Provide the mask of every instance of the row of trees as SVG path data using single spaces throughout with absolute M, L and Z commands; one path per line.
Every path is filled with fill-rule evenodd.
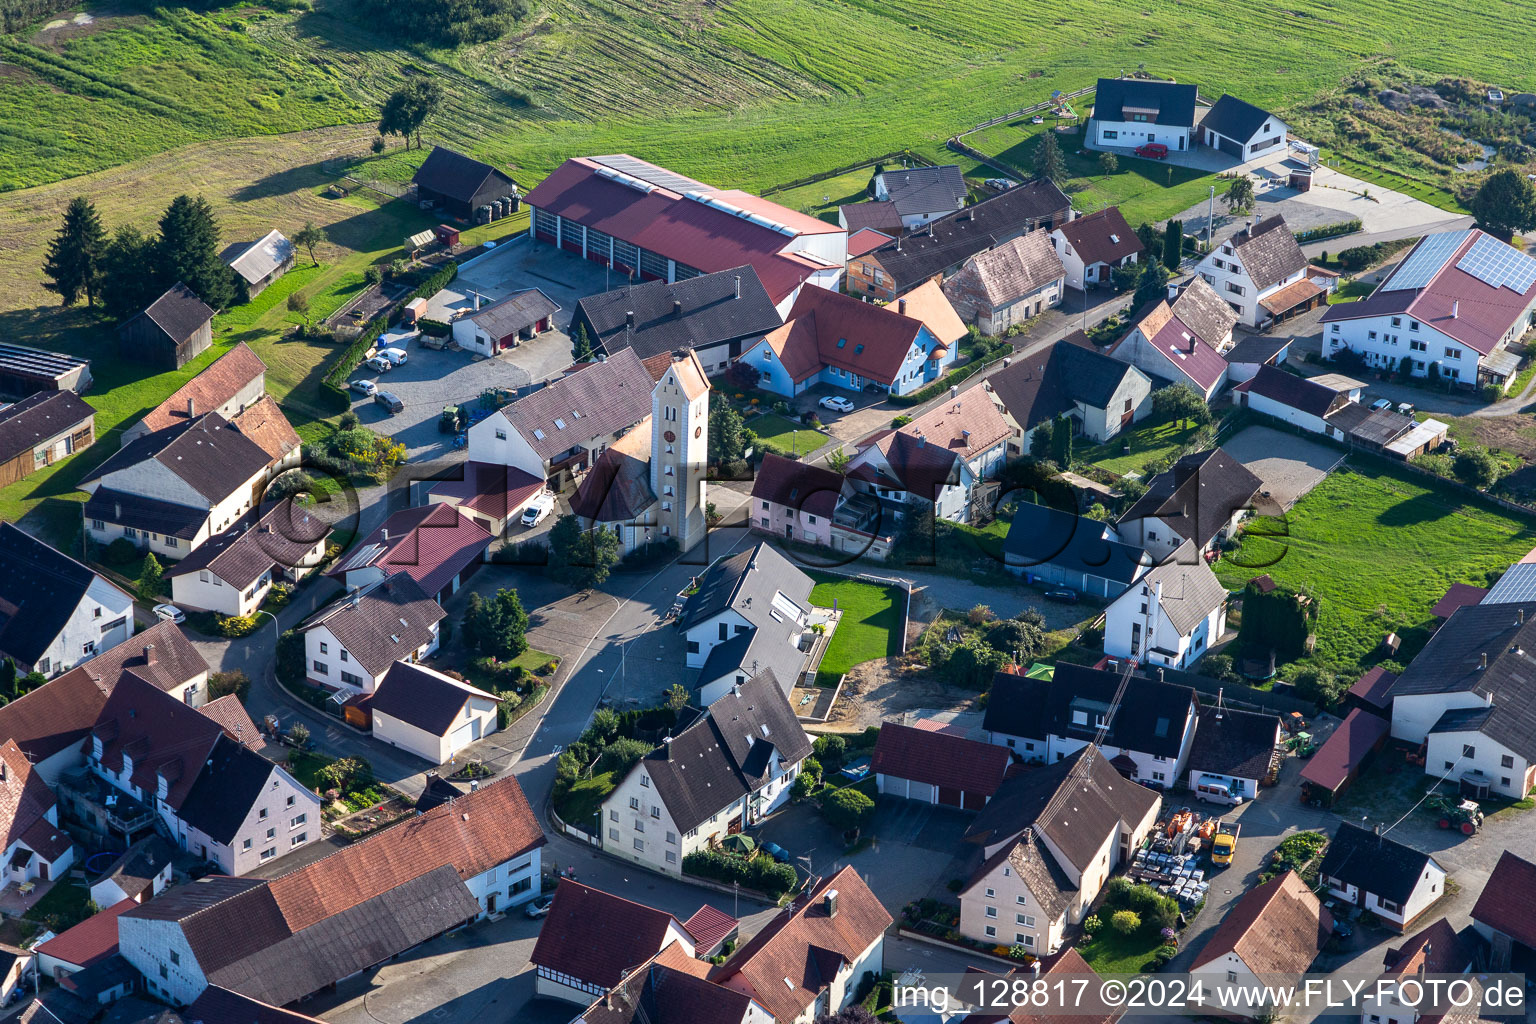
M 44 265 L 45 287 L 59 295 L 65 307 L 84 299 L 89 307 L 99 303 L 111 317 L 122 319 L 135 315 L 177 281 L 183 283 L 215 310 L 246 300 L 245 283 L 221 258 L 219 223 L 206 199 L 183 194 L 175 198 L 158 221 L 158 233 L 149 236 L 133 225 L 121 226 L 109 237 L 93 202 L 84 196 L 74 198 L 66 208 L 61 227 L 50 243 Z M 291 240 L 314 258 L 314 249 L 326 236 L 310 221 Z
M 371 0 L 363 8 L 372 24 L 375 20 L 415 41 L 450 47 L 493 40 L 501 37 L 528 13 L 527 0 Z

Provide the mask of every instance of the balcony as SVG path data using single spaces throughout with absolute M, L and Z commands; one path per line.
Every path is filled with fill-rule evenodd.
M 129 837 L 154 827 L 156 816 L 153 808 L 113 787 L 86 767 L 80 767 L 62 775 L 60 779 L 60 795 L 64 797 L 64 806 L 73 812 L 71 816 L 98 831 L 104 830 Z

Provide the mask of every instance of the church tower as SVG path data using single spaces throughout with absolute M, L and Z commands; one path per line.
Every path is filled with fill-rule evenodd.
M 708 443 L 708 406 L 710 386 L 698 356 L 691 349 L 682 354 L 674 354 L 673 361 L 654 386 L 652 396 L 652 441 L 650 485 L 656 497 L 655 518 L 662 537 L 674 537 L 685 552 L 705 538 L 706 474 Z

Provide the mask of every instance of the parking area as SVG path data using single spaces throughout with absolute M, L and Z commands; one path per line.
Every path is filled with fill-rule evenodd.
M 1221 446 L 1224 450 L 1260 478 L 1263 483 L 1261 491 L 1286 511 L 1325 478 L 1330 470 L 1344 458 L 1344 453 L 1326 445 L 1310 441 L 1303 437 L 1265 426 L 1252 426 L 1240 432 Z

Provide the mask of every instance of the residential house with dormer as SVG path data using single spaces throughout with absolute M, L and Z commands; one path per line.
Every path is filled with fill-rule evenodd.
M 1217 245 L 1196 267 L 1196 272 L 1239 316 L 1240 322 L 1255 329 L 1324 304 L 1327 292 L 1307 275 L 1308 262 L 1282 215 L 1277 214 L 1249 224 L 1230 239 Z
M 135 628 L 132 596 L 91 569 L 9 523 L 0 523 L 0 656 L 12 659 L 21 675 L 34 671 L 51 678 L 130 640 Z
M 936 519 L 971 522 L 975 502 L 989 500 L 994 490 L 988 484 L 1001 472 L 1012 430 L 986 393 L 965 393 L 947 400 L 903 426 L 882 430 L 862 440 L 845 473 L 856 491 L 876 497 L 894 520 L 901 520 L 910 505 L 930 504 Z
M 357 590 L 317 611 L 297 627 L 305 640 L 306 676 L 311 684 L 350 694 L 372 693 L 396 661 L 416 662 L 438 651 L 440 623 L 448 614 L 410 575 L 396 574 Z

